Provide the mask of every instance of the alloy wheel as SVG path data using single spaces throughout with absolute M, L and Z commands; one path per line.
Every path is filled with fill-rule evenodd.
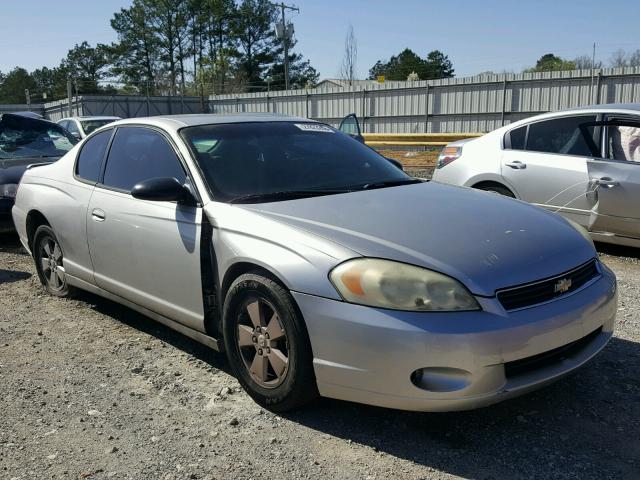
M 283 382 L 287 374 L 289 361 L 288 354 L 288 339 L 281 320 L 275 308 L 267 300 L 260 298 L 252 298 L 245 302 L 239 312 L 237 319 L 237 343 L 243 362 L 253 381 L 265 388 L 275 388 Z
M 62 291 L 65 286 L 65 271 L 63 265 L 63 259 L 62 252 L 56 240 L 50 237 L 45 237 L 41 243 L 39 255 L 42 272 L 49 288 L 54 291 Z

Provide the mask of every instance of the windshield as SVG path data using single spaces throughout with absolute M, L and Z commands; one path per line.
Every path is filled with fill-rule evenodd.
M 230 201 L 243 197 L 267 197 L 275 193 L 297 192 L 299 197 L 305 192 L 337 193 L 362 189 L 374 184 L 384 186 L 413 181 L 410 177 L 372 149 L 326 125 L 316 123 L 272 122 L 221 124 L 190 127 L 181 130 L 181 134 L 189 145 L 215 198 L 221 201 Z
M 24 117 L 8 115 L 3 115 L 0 121 L 0 160 L 40 157 L 61 157 L 77 143 L 76 139 L 58 125 L 45 121 Z
M 80 122 L 84 131 L 86 135 L 88 135 L 97 129 L 114 121 L 116 121 L 112 119 L 104 119 L 100 120 L 83 120 Z

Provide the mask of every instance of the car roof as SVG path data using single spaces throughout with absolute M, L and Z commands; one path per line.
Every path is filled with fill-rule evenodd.
M 590 113 L 597 114 L 604 112 L 619 113 L 630 113 L 636 115 L 640 114 L 640 103 L 610 103 L 606 104 L 601 104 L 570 108 L 541 114 L 529 117 L 513 122 L 489 133 L 498 132 L 504 132 L 520 126 L 546 119 L 568 116 L 572 114 L 586 114 Z
M 68 120 L 119 120 L 123 117 L 113 116 L 74 116 L 72 117 L 66 117 L 59 120 L 58 121 L 58 122 Z
M 213 124 L 238 123 L 277 122 L 316 122 L 306 118 L 273 113 L 233 113 L 231 114 L 193 114 L 173 115 L 131 118 L 118 121 L 110 125 L 143 124 L 153 125 L 176 130 L 184 127 Z

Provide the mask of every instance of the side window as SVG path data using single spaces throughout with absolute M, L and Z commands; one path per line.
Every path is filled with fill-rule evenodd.
M 617 125 L 609 125 L 607 128 L 607 143 L 608 159 L 636 162 L 640 162 L 640 124 L 636 123 L 625 124 L 624 122 L 617 122 Z
M 586 116 L 566 117 L 537 122 L 529 124 L 529 129 L 526 146 L 526 150 L 530 151 L 583 156 L 600 156 L 599 150 L 597 146 L 598 142 L 595 136 L 595 126 L 586 124 L 596 122 L 596 116 Z
M 87 140 L 79 153 L 76 165 L 76 175 L 85 180 L 94 182 L 98 182 L 100 176 L 102 161 L 113 130 L 107 130 L 96 135 Z
M 173 149 L 166 139 L 159 133 L 150 129 L 139 127 L 118 127 L 109 152 L 103 181 L 103 185 L 129 191 L 138 183 L 151 178 L 162 177 L 175 177 L 181 182 L 186 181 L 186 175 Z
M 59 124 L 57 125 L 59 125 L 63 128 L 68 130 L 68 121 L 61 121 L 57 123 Z
M 527 130 L 527 125 L 511 130 L 508 135 L 510 136 L 510 149 L 517 150 L 524 150 Z
M 77 126 L 75 121 L 68 121 L 67 124 L 67 126 L 65 127 L 70 133 L 75 134 L 80 134 L 80 132 Z

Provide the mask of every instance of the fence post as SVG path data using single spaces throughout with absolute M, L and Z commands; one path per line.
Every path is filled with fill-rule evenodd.
M 266 99 L 266 107 L 267 113 L 269 113 L 271 112 L 270 101 L 270 97 L 268 93 L 267 92 Z
M 146 115 L 149 116 L 150 114 L 150 107 L 149 88 L 149 83 L 147 80 L 146 85 Z
M 601 92 L 601 87 L 602 71 L 603 70 L 599 69 L 597 77 L 596 90 L 596 98 L 595 102 L 596 104 L 600 104 Z
M 308 118 L 309 118 L 309 110 L 310 94 L 308 90 L 306 90 L 305 101 L 305 117 Z
M 362 133 L 364 133 L 366 129 L 366 96 L 367 92 L 366 88 L 363 88 L 362 97 L 362 107 L 361 111 L 362 121 Z
M 125 102 L 126 108 L 127 118 L 130 118 L 131 117 L 130 113 L 129 96 L 125 97 Z
M 503 82 L 502 99 L 501 120 L 501 126 L 504 126 L 505 122 L 506 99 L 506 94 L 507 84 L 506 73 Z
M 424 129 L 424 133 L 428 133 L 429 115 L 429 82 L 427 79 L 425 89 L 425 110 Z
M 68 103 L 68 115 L 69 117 L 73 116 L 72 105 L 72 88 L 71 79 L 67 80 L 67 93 L 68 99 L 67 97 Z

